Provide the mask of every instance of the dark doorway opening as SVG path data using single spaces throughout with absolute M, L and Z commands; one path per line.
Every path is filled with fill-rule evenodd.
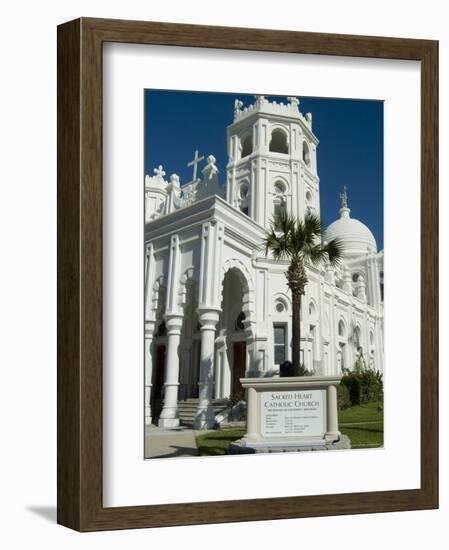
M 157 345 L 156 350 L 154 381 L 152 401 L 152 413 L 154 418 L 158 419 L 162 410 L 165 369 L 166 347 L 165 345 Z
M 233 349 L 233 366 L 232 389 L 232 395 L 236 396 L 241 395 L 242 400 L 244 397 L 244 392 L 242 386 L 240 382 L 240 378 L 244 378 L 246 373 L 246 342 L 242 341 L 240 342 L 234 342 Z

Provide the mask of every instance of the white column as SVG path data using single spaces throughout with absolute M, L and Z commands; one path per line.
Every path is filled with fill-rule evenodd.
M 179 356 L 178 352 L 182 323 L 182 316 L 178 314 L 167 314 L 164 316 L 167 332 L 167 345 L 164 389 L 164 397 L 163 408 L 160 416 L 158 425 L 165 428 L 170 428 L 179 426 L 178 408 L 179 366 Z
M 154 312 L 152 308 L 152 301 L 153 297 L 152 292 L 155 274 L 155 267 L 154 248 L 153 243 L 149 243 L 146 247 L 145 262 L 145 302 L 144 306 L 145 314 L 145 331 L 144 336 L 145 340 L 144 347 L 144 362 L 145 374 L 144 378 L 145 390 L 144 396 L 145 408 L 145 425 L 150 425 L 152 422 L 151 399 L 152 377 L 152 363 L 153 361 L 151 352 L 154 329 L 155 325 Z
M 197 413 L 194 424 L 195 429 L 206 429 L 214 426 L 214 416 L 211 402 L 213 393 L 214 379 L 215 344 L 215 332 L 220 313 L 222 274 L 221 269 L 224 232 L 224 225 L 213 218 L 212 220 L 203 224 L 201 238 L 201 255 L 199 285 L 199 306 L 197 310 L 201 331 L 200 373 L 199 378 L 199 400 Z
M 324 282 L 320 274 L 319 283 L 319 314 L 318 312 L 319 318 L 318 317 L 319 330 L 317 336 L 317 346 L 319 359 L 321 362 L 321 375 L 328 375 L 326 368 L 325 360 L 324 339 L 324 318 L 325 320 L 324 311 Z
M 181 330 L 183 317 L 179 308 L 178 299 L 179 273 L 181 258 L 179 235 L 175 234 L 170 237 L 167 296 L 166 297 L 166 311 L 164 316 L 167 332 L 167 344 L 164 387 L 164 397 L 163 408 L 160 416 L 158 425 L 167 428 L 175 427 L 179 425 L 179 420 L 177 407 L 178 399 L 179 377 L 180 364 L 179 357 L 179 347 Z
M 199 321 L 201 325 L 201 341 L 200 364 L 199 389 L 199 398 L 198 407 L 194 423 L 195 429 L 208 429 L 213 427 L 215 423 L 214 414 L 212 403 L 214 383 L 215 338 L 215 331 L 219 318 L 220 310 L 208 309 L 198 309 Z
M 374 329 L 375 343 L 375 353 L 374 351 L 375 359 L 375 368 L 381 372 L 383 372 L 384 368 L 383 361 L 384 360 L 383 355 L 383 319 L 381 315 L 376 315 L 376 320 Z
M 333 288 L 331 286 L 330 293 L 330 301 L 329 299 L 330 307 L 329 315 L 330 331 L 330 343 L 329 347 L 330 351 L 329 357 L 330 363 L 330 370 L 329 374 L 333 375 L 337 375 L 341 374 L 341 366 L 338 362 L 338 353 L 340 349 L 338 337 L 338 331 L 336 309 L 336 305 L 335 301 L 337 297 L 335 293 Z
M 370 306 L 371 304 L 378 312 L 380 305 L 381 301 L 380 290 L 380 285 L 378 269 L 377 261 L 375 252 L 371 251 L 368 252 L 367 266 L 368 276 L 368 286 L 369 296 L 371 300 Z
M 337 389 L 335 385 L 329 385 L 326 390 L 327 394 L 327 430 L 325 435 L 325 439 L 329 441 L 333 441 L 338 440 L 340 433 L 338 429 L 338 414 L 337 393 Z
M 145 333 L 144 354 L 145 376 L 145 425 L 151 425 L 152 421 L 151 400 L 152 378 L 152 365 L 153 361 L 151 352 L 155 321 L 145 321 Z

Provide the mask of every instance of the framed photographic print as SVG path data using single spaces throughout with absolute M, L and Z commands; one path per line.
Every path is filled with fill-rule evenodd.
M 423 40 L 352 36 L 83 18 L 58 27 L 58 523 L 83 531 L 437 508 L 438 502 L 438 260 L 438 145 L 438 42 Z

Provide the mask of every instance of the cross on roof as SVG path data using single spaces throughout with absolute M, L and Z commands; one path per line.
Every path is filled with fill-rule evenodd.
M 166 173 L 165 172 L 163 169 L 162 165 L 159 165 L 159 167 L 154 169 L 154 171 L 155 175 L 163 178 L 163 175 L 164 177 Z
M 193 166 L 193 177 L 192 181 L 196 181 L 197 177 L 197 171 L 199 162 L 201 162 L 205 157 L 203 156 L 199 157 L 198 155 L 199 151 L 197 149 L 195 152 L 194 159 L 186 165 L 189 166 Z

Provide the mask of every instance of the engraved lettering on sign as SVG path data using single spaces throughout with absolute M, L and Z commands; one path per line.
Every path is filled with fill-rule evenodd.
M 261 433 L 263 437 L 302 436 L 319 437 L 323 435 L 324 431 L 324 411 L 323 394 L 322 390 L 309 390 L 304 392 L 294 391 L 262 392 L 260 396 L 261 418 Z

